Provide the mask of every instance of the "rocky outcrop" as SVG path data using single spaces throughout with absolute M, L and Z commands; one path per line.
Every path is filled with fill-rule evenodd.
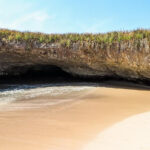
M 84 41 L 73 41 L 67 46 L 62 44 L 58 41 L 54 42 L 41 42 L 37 40 L 28 41 L 24 40 L 9 40 L 0 38 L 0 75 L 16 75 L 24 73 L 30 68 L 38 69 L 41 70 L 37 66 L 46 65 L 59 67 L 63 70 L 69 73 L 75 75 L 92 77 L 90 76 L 105 76 L 116 77 L 116 76 L 127 79 L 146 80 L 150 80 L 150 42 L 147 37 L 140 39 L 127 40 L 117 41 L 116 40 L 110 43 L 106 43 L 102 42 L 100 43 L 93 40 L 88 41 L 82 40 Z

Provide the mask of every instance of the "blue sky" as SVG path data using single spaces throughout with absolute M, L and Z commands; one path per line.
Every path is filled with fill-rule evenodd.
M 106 32 L 117 30 L 130 30 L 139 28 L 143 28 L 150 29 L 150 0 L 0 0 L 0 28 L 6 28 L 18 30 L 23 31 L 36 31 L 48 33 L 61 33 L 76 32 L 80 33 L 87 32 L 91 33 Z

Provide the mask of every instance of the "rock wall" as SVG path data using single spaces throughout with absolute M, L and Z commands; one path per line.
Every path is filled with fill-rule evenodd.
M 69 73 L 75 75 L 92 77 L 90 76 L 105 76 L 116 77 L 116 76 L 127 79 L 145 80 L 150 80 L 150 41 L 146 38 L 138 40 L 129 40 L 117 42 L 117 41 L 110 43 L 101 43 L 90 41 L 81 41 L 83 42 L 77 41 L 73 42 L 68 46 L 63 45 L 59 42 L 51 43 L 47 43 L 41 42 L 34 40 L 29 42 L 24 40 L 11 40 L 11 41 L 0 38 L 0 75 L 18 75 L 26 72 L 28 68 L 35 66 L 46 65 L 54 65 Z

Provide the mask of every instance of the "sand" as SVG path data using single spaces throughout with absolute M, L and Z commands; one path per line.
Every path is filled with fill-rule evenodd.
M 76 92 L 72 92 L 69 94 L 56 97 L 55 98 L 48 94 L 25 100 L 17 102 L 13 102 L 9 107 L 18 108 L 18 105 L 22 109 L 11 109 L 0 111 L 0 150 L 94 150 L 101 149 L 101 145 L 97 145 L 97 139 L 103 138 L 99 135 L 104 132 L 108 133 L 107 134 L 104 139 L 104 143 L 108 144 L 111 139 L 106 140 L 110 133 L 117 134 L 115 139 L 114 137 L 114 142 L 116 142 L 120 136 L 119 132 L 123 129 L 122 125 L 117 128 L 113 129 L 113 132 L 105 132 L 114 127 L 116 123 L 121 122 L 129 117 L 136 115 L 141 113 L 150 111 L 150 91 L 146 90 L 129 89 L 117 88 L 94 87 L 83 91 Z M 49 105 L 36 108 L 32 107 L 26 110 L 26 103 L 31 105 L 32 104 L 44 102 L 48 102 L 55 99 L 59 101 L 66 99 L 70 100 L 56 105 Z M 130 125 L 130 121 L 133 127 L 132 119 L 129 119 L 129 128 L 126 133 L 126 136 L 130 136 L 130 134 L 133 128 Z M 116 145 L 112 145 L 109 149 L 105 148 L 102 150 L 117 150 Z M 140 119 L 138 119 L 134 126 L 138 127 L 139 123 Z M 98 149 L 93 149 L 93 142 L 96 147 Z M 150 135 L 145 135 L 148 137 L 144 137 L 150 139 Z M 147 150 L 146 148 L 141 150 Z
M 144 113 L 130 117 L 129 118 L 114 125 L 108 129 L 107 129 L 99 134 L 93 141 L 86 145 L 84 149 L 82 150 L 114 150 L 150 150 L 150 112 L 146 113 Z

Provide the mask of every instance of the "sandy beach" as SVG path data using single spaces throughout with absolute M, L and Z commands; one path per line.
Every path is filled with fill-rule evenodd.
M 150 148 L 150 112 L 146 112 L 148 113 L 144 113 L 136 115 L 135 115 L 124 120 L 103 131 L 92 141 L 88 144 L 87 144 L 83 150 L 101 150 L 99 149 L 108 150 L 113 150 L 111 149 L 120 150 L 149 150 Z
M 123 124 L 117 128 L 113 128 L 118 122 L 122 122 L 126 119 L 139 114 L 150 111 L 150 91 L 146 90 L 132 89 L 109 87 L 93 87 L 95 86 L 79 91 L 71 91 L 70 93 L 52 96 L 51 93 L 47 93 L 26 99 L 23 99 L 19 101 L 15 101 L 3 107 L 0 112 L 0 149 L 3 150 L 95 150 L 99 149 L 108 150 L 116 150 L 115 144 L 108 148 L 97 144 L 97 138 L 103 141 L 107 146 L 113 138 L 107 138 L 111 133 L 115 134 L 120 132 L 123 128 Z M 140 118 L 135 121 L 131 118 L 124 123 L 128 122 L 129 130 L 125 133 L 130 137 L 130 133 L 133 128 L 130 128 L 134 123 L 138 131 L 138 125 L 141 129 Z M 120 145 L 122 139 L 120 134 L 117 134 L 114 140 L 114 144 L 120 137 Z M 127 144 L 128 150 L 133 150 L 131 146 Z M 112 127 L 113 132 L 107 132 Z M 147 137 L 146 139 L 150 139 L 150 133 Z M 48 103 L 52 101 L 55 105 L 50 104 Z M 144 148 L 141 150 L 149 150 Z M 102 132 L 103 136 L 100 136 Z M 94 147 L 95 144 L 98 147 Z M 106 136 L 103 135 L 107 133 Z M 56 101 L 60 103 L 56 103 Z M 131 143 L 134 145 L 135 143 Z M 150 121 L 149 124 L 150 127 Z

